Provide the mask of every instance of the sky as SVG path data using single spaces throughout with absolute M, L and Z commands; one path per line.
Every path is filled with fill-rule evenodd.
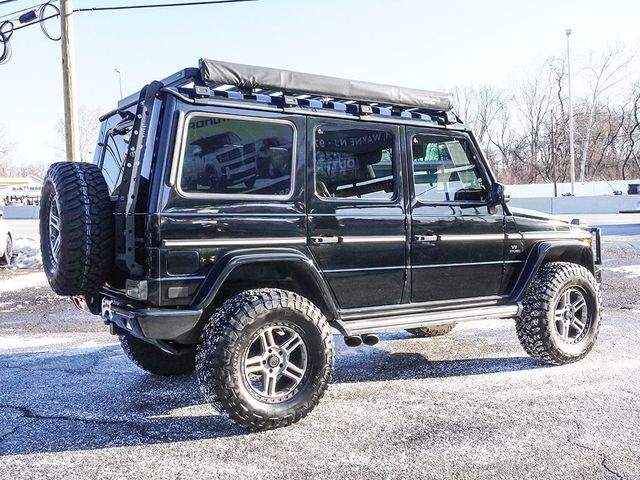
M 260 0 L 254 2 L 165 9 L 74 14 L 77 103 L 85 109 L 113 110 L 119 97 L 118 77 L 113 68 L 122 71 L 125 97 L 151 81 L 165 77 L 185 67 L 197 66 L 197 60 L 202 57 L 434 90 L 453 91 L 456 86 L 493 85 L 503 89 L 520 80 L 547 57 L 565 54 L 566 43 L 565 28 L 572 28 L 571 49 L 575 64 L 573 75 L 578 95 L 586 72 L 580 68 L 580 59 L 618 43 L 630 51 L 640 50 L 640 2 L 636 0 L 510 0 Z M 36 25 L 16 32 L 11 39 L 13 58 L 0 68 L 0 127 L 15 146 L 12 156 L 15 162 L 47 162 L 59 159 L 65 142 L 56 128 L 63 116 L 60 43 L 49 41 Z M 74 0 L 75 8 L 127 4 L 156 3 L 152 0 Z M 0 15 L 33 5 L 39 0 L 20 0 L 0 6 Z M 640 79 L 637 69 L 631 76 Z

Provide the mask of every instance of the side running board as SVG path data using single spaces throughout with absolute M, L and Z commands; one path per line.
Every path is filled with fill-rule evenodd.
M 488 319 L 495 319 L 514 318 L 519 314 L 520 306 L 513 304 L 509 305 L 471 308 L 449 311 L 429 312 L 414 314 L 362 319 L 362 320 L 341 321 L 341 325 L 348 335 L 357 335 L 387 331 L 393 331 L 438 325 L 454 322 Z

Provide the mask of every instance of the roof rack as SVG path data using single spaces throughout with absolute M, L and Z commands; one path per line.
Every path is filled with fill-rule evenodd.
M 247 101 L 266 107 L 312 109 L 316 112 L 324 110 L 351 115 L 373 115 L 385 117 L 399 117 L 409 120 L 419 120 L 441 124 L 462 123 L 453 111 L 453 102 L 450 94 L 373 83 L 277 69 L 218 61 L 201 59 L 199 68 L 186 68 L 160 81 L 167 88 L 178 88 L 193 84 L 196 98 L 200 100 Z M 139 100 L 139 93 L 119 101 L 119 110 L 131 107 Z

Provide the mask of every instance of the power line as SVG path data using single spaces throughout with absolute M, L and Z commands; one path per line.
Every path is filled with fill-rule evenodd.
M 32 10 L 36 10 L 42 6 L 41 4 L 36 4 L 25 8 L 8 13 L 4 14 L 0 14 L 0 19 L 10 18 L 13 20 L 17 20 L 17 18 L 11 18 L 18 14 Z M 54 2 L 58 0 L 52 0 L 54 1 L 48 3 L 56 3 Z
M 199 1 L 180 3 L 155 4 L 128 5 L 109 7 L 92 7 L 75 9 L 74 12 L 82 12 L 105 11 L 140 9 L 156 8 L 171 7 L 192 6 L 229 3 L 248 2 L 259 1 L 257 0 L 210 0 L 208 1 Z
M 0 65 L 8 62 L 11 57 L 12 50 L 10 41 L 15 31 L 38 24 L 47 38 L 57 42 L 61 37 L 54 38 L 48 31 L 44 22 L 50 19 L 55 18 L 60 16 L 60 8 L 54 4 L 59 0 L 49 0 L 41 4 L 18 10 L 14 12 L 0 16 Z M 115 11 L 126 10 L 193 6 L 259 1 L 257 0 L 199 0 L 201 1 L 180 2 L 153 4 L 143 4 L 125 5 L 109 7 L 91 7 L 74 9 L 72 13 L 81 12 Z M 0 5 L 14 2 L 18 0 L 0 0 Z M 51 7 L 55 12 L 45 16 L 47 7 Z M 24 12 L 33 12 L 32 16 L 25 13 L 17 18 L 13 16 Z M 26 20 L 22 19 L 23 16 L 29 16 Z

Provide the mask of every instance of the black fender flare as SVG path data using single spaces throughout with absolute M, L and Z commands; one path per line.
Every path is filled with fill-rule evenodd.
M 515 284 L 511 294 L 511 299 L 520 302 L 525 294 L 531 282 L 534 278 L 541 266 L 548 260 L 559 259 L 561 260 L 569 258 L 573 262 L 584 266 L 595 274 L 595 265 L 593 252 L 590 246 L 577 239 L 575 240 L 543 241 L 531 247 L 523 268 Z
M 317 289 L 330 313 L 332 318 L 328 318 L 329 321 L 334 321 L 340 318 L 337 303 L 322 273 L 312 260 L 302 252 L 294 249 L 278 248 L 269 249 L 258 248 L 231 251 L 219 259 L 195 295 L 192 307 L 196 309 L 206 309 L 211 304 L 231 273 L 240 266 L 254 263 L 273 262 L 292 262 L 303 267 L 313 280 Z

